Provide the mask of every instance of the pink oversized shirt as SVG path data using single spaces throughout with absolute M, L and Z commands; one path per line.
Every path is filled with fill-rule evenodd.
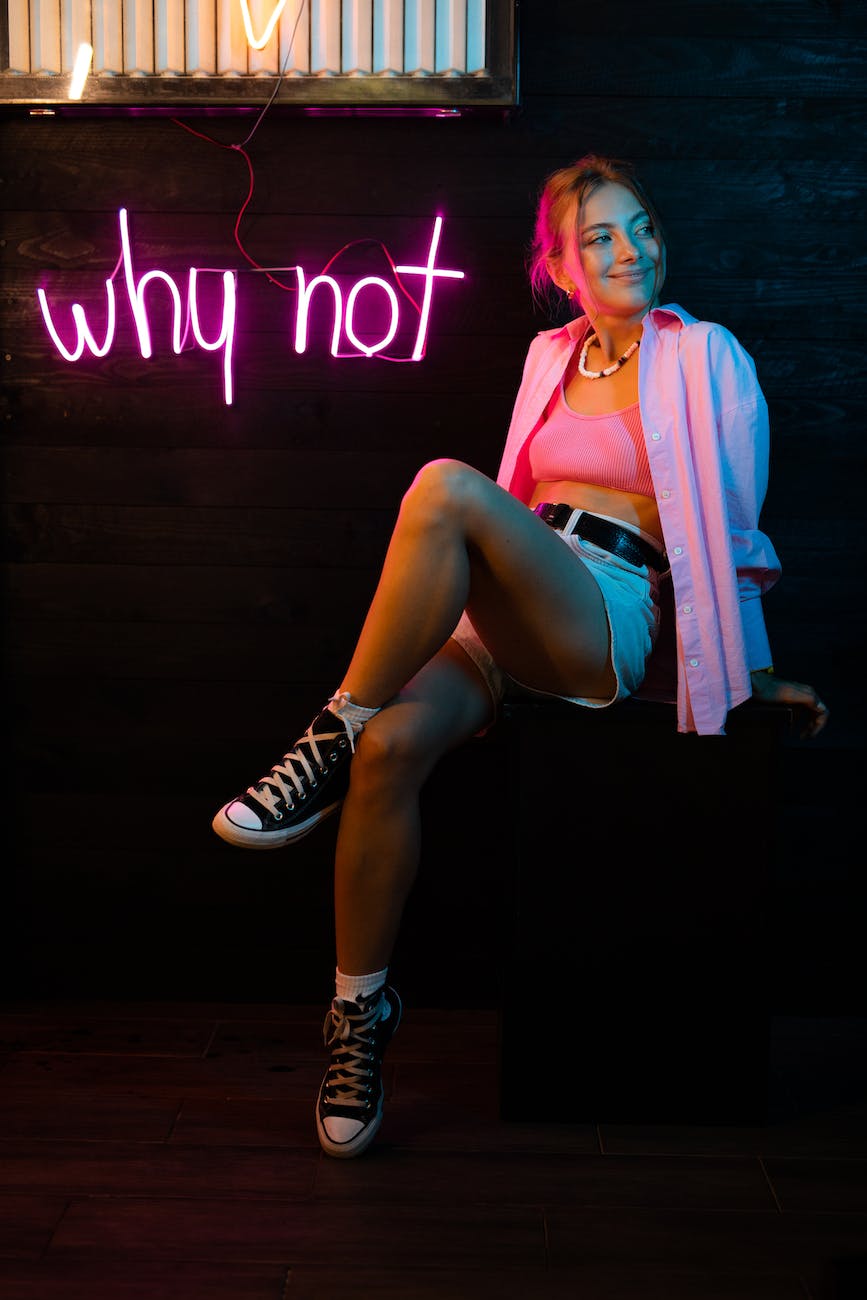
M 760 597 L 780 578 L 780 564 L 772 543 L 757 527 L 767 487 L 769 448 L 768 414 L 753 360 L 725 326 L 697 320 L 676 304 L 654 308 L 645 316 L 639 358 L 639 403 L 652 479 L 671 571 L 676 631 L 678 731 L 723 735 L 728 711 L 751 696 L 750 670 L 770 666 L 771 656 Z M 584 315 L 561 327 L 540 333 L 530 344 L 496 481 L 519 499 L 529 502 L 535 484 L 529 468 L 529 444 L 543 421 L 545 408 L 565 372 L 569 360 L 592 326 Z

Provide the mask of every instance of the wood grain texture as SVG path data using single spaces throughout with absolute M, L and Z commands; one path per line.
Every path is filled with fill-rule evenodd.
M 389 1051 L 388 1100 L 382 1133 L 364 1160 L 323 1161 L 313 1131 L 312 1100 L 322 1065 L 320 1006 L 276 1001 L 247 1004 L 237 999 L 202 1002 L 21 1002 L 3 1017 L 20 1041 L 7 1043 L 0 1083 L 0 1116 L 20 1127 L 0 1139 L 0 1288 L 5 1300 L 289 1300 L 323 1300 L 350 1293 L 364 1300 L 568 1300 L 577 1295 L 616 1300 L 852 1300 L 863 1291 L 864 1098 L 845 1094 L 845 1079 L 864 1075 L 864 1020 L 776 1017 L 773 1024 L 775 1122 L 764 1126 L 687 1126 L 504 1122 L 497 1113 L 497 1016 L 495 1011 L 412 1005 Z M 180 1035 L 213 1036 L 213 1049 L 198 1063 L 147 1049 L 171 1047 L 181 1021 Z
M 826 34 L 800 38 L 779 30 L 771 35 L 746 34 L 710 36 L 703 32 L 645 33 L 638 39 L 625 11 L 621 9 L 622 35 L 629 43 L 629 58 L 611 58 L 617 28 L 604 34 L 576 30 L 572 56 L 544 66 L 538 46 L 528 51 L 524 61 L 524 74 L 531 81 L 545 77 L 548 94 L 570 94 L 579 86 L 582 94 L 615 93 L 649 96 L 665 95 L 685 101 L 701 93 L 736 96 L 748 86 L 751 94 L 780 95 L 795 84 L 801 94 L 839 99 L 862 98 L 867 42 L 862 35 L 848 37 Z

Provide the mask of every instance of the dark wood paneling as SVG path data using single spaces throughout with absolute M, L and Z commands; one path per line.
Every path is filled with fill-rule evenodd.
M 791 37 L 816 38 L 836 38 L 867 33 L 867 15 L 858 0 L 770 0 L 758 5 L 749 0 L 657 0 L 653 5 L 621 5 L 611 12 L 609 30 L 620 40 L 624 37 L 637 41 L 649 35 L 684 34 L 736 37 L 747 45 L 755 37 L 779 36 L 781 32 Z M 543 13 L 536 18 L 536 23 L 545 22 L 551 46 L 562 45 L 586 28 L 586 16 L 572 0 L 547 0 Z M 540 30 L 534 25 L 531 29 L 538 38 Z
M 247 566 L 219 563 L 209 568 L 188 566 L 132 565 L 113 562 L 89 565 L 47 563 L 7 566 L 3 576 L 13 622 L 54 623 L 77 618 L 99 623 L 141 623 L 230 625 L 270 628 L 293 628 L 303 642 L 313 633 L 327 606 L 331 569 L 353 572 L 346 583 L 340 618 L 334 624 L 348 628 L 361 622 L 378 567 L 372 563 L 365 567 L 347 557 L 344 545 L 325 552 L 316 567 Z M 374 525 L 370 531 L 381 538 L 384 551 L 387 531 Z
M 393 520 L 393 512 L 332 510 L 311 508 L 298 510 L 146 507 L 115 505 L 88 507 L 72 504 L 9 507 L 6 531 L 7 543 L 14 559 L 59 564 L 81 563 L 246 565 L 339 568 L 380 564 L 387 530 Z
M 421 387 L 414 392 L 410 417 L 405 396 L 399 393 L 336 391 L 332 389 L 284 390 L 277 401 L 270 391 L 249 389 L 240 405 L 223 408 L 213 386 L 176 389 L 155 420 L 148 389 L 81 383 L 59 388 L 44 380 L 14 391 L 8 387 L 0 398 L 11 468 L 22 448 L 193 448 L 225 448 L 252 454 L 257 450 L 324 450 L 371 441 L 378 475 L 382 473 L 382 458 L 414 468 L 434 455 L 457 455 L 490 472 L 495 469 L 514 396 L 513 386 L 500 392 L 483 392 L 484 375 L 476 392 L 461 394 L 459 413 L 455 411 L 453 394 Z M 849 370 L 828 386 L 827 395 L 816 395 L 814 377 L 802 356 L 786 346 L 780 357 L 778 374 L 759 364 L 775 434 L 775 475 L 779 440 L 803 436 L 806 455 L 815 439 L 821 451 L 862 443 L 864 400 L 857 395 L 862 386 Z M 768 353 L 761 341 L 751 350 L 759 360 Z M 391 437 L 395 428 L 401 432 L 390 448 L 379 437 Z M 203 397 L 213 415 L 202 419 Z M 514 352 L 524 354 L 523 342 Z
M 747 86 L 751 95 L 782 96 L 796 86 L 799 94 L 836 99 L 861 99 L 867 67 L 867 40 L 860 37 L 845 39 L 832 35 L 797 38 L 784 33 L 767 36 L 745 35 L 710 37 L 687 32 L 671 35 L 648 34 L 637 40 L 634 31 L 623 32 L 629 41 L 627 51 L 613 43 L 611 35 L 594 32 L 582 34 L 572 57 L 543 64 L 540 50 L 529 49 L 523 73 L 530 80 L 543 80 L 548 94 L 570 95 L 579 87 L 582 95 L 607 94 L 668 97 L 688 101 L 701 94 L 738 96 Z
M 21 446 L 117 448 L 143 445 L 150 448 L 207 447 L 252 451 L 293 449 L 301 453 L 365 447 L 369 440 L 378 471 L 365 494 L 375 489 L 384 457 L 396 464 L 412 462 L 413 468 L 433 455 L 453 455 L 468 444 L 477 445 L 487 464 L 495 465 L 514 396 L 512 387 L 499 393 L 482 388 L 462 396 L 458 415 L 453 392 L 429 389 L 426 380 L 414 391 L 409 410 L 405 393 L 342 391 L 323 385 L 305 391 L 287 387 L 276 400 L 272 392 L 247 386 L 243 401 L 228 409 L 221 404 L 213 375 L 205 393 L 209 418 L 203 418 L 203 386 L 178 388 L 153 420 L 152 403 L 146 389 L 95 382 L 56 387 L 46 373 L 41 383 L 5 393 L 5 434 Z M 314 478 L 304 489 L 319 496 L 321 484 Z M 351 488 L 355 502 L 360 498 L 357 485 Z
M 7 502 L 17 505 L 103 505 L 274 508 L 294 508 L 314 505 L 337 512 L 394 508 L 428 450 L 433 456 L 444 450 L 435 433 L 421 439 L 414 437 L 395 455 L 393 431 L 378 431 L 355 441 L 347 441 L 344 429 L 337 429 L 317 446 L 305 440 L 288 439 L 287 448 L 194 449 L 179 447 L 10 447 L 6 453 Z M 804 432 L 799 426 L 778 428 L 774 444 L 774 485 L 779 484 L 779 510 L 785 513 L 793 504 L 784 497 L 821 455 L 825 490 L 844 500 L 853 477 L 864 467 L 863 433 L 856 424 L 838 430 L 820 429 Z M 329 483 L 327 493 L 320 502 L 311 501 L 310 482 L 327 483 L 337 454 L 346 472 L 339 482 Z M 490 427 L 474 442 L 480 454 L 501 440 L 502 430 Z M 354 483 L 376 467 L 376 484 L 360 503 Z M 824 519 L 823 501 L 799 502 L 799 513 L 805 506 Z M 474 446 L 473 440 L 466 436 L 461 439 L 466 452 Z M 853 512 L 861 509 L 853 500 Z
M 485 364 L 487 391 L 502 392 L 508 387 L 512 397 L 531 330 L 523 337 L 489 338 L 486 352 L 484 336 L 470 340 L 444 334 L 433 339 L 423 363 L 392 364 L 358 355 L 344 360 L 330 358 L 325 345 L 315 357 L 311 351 L 297 355 L 284 335 L 245 335 L 235 351 L 235 403 L 243 414 L 247 393 L 252 389 L 272 391 L 272 418 L 280 419 L 281 393 L 295 390 L 317 392 L 325 386 L 346 392 L 401 393 L 405 398 L 405 419 L 411 417 L 416 392 L 446 386 L 454 398 L 477 391 L 481 365 Z M 48 382 L 72 389 L 82 385 L 96 394 L 103 383 L 116 390 L 127 384 L 133 401 L 136 388 L 143 389 L 138 426 L 142 435 L 161 419 L 161 408 L 156 393 L 166 404 L 192 385 L 198 389 L 198 408 L 209 413 L 206 419 L 223 419 L 222 359 L 199 350 L 174 356 L 169 346 L 145 361 L 133 346 L 75 364 L 64 363 L 44 336 L 30 341 L 17 340 L 13 351 L 5 352 L 5 380 L 12 388 Z M 423 365 L 423 377 L 416 369 Z
M 304 186 L 274 183 L 293 141 L 293 123 L 281 134 L 272 128 L 255 155 L 255 194 L 239 229 L 240 240 L 257 261 L 259 250 L 290 263 L 319 251 L 329 258 L 352 239 L 402 236 L 423 239 L 436 212 L 444 215 L 443 253 L 448 252 L 451 223 L 483 221 L 485 244 L 495 250 L 515 221 L 520 239 L 526 238 L 534 198 L 545 175 L 583 152 L 603 148 L 581 117 L 581 100 L 573 101 L 570 115 L 560 98 L 562 123 L 543 131 L 531 131 L 528 116 L 510 125 L 490 125 L 480 141 L 477 123 L 453 124 L 458 135 L 430 155 L 424 133 L 396 172 L 386 134 L 369 154 L 365 146 L 378 138 L 378 125 L 349 123 L 339 148 L 320 160 L 321 175 L 305 176 Z M 3 261 L 20 258 L 22 264 L 114 266 L 119 250 L 117 209 L 127 207 L 134 250 L 145 256 L 176 257 L 186 266 L 192 248 L 234 250 L 234 221 L 248 193 L 247 173 L 223 196 L 216 181 L 226 173 L 226 152 L 207 147 L 202 158 L 168 122 L 108 122 L 99 129 L 101 167 L 130 169 L 94 187 L 94 165 L 82 123 L 67 140 L 65 124 L 6 123 L 3 133 L 5 175 L 12 188 L 5 200 Z M 667 148 L 631 150 L 664 214 L 703 224 L 711 219 L 765 221 L 770 211 L 806 220 L 859 220 L 864 156 L 857 142 L 829 164 L 798 103 L 786 105 L 812 152 L 777 156 L 773 139 L 763 138 L 759 155 L 705 146 L 698 158 L 680 158 Z M 827 134 L 835 126 L 838 139 L 863 124 L 864 103 L 835 107 Z M 717 109 L 712 100 L 689 128 L 699 136 Z M 33 171 L 33 131 L 45 133 Z M 610 114 L 626 112 L 628 100 L 608 100 Z M 155 169 L 152 183 L 142 190 L 141 173 L 148 165 Z M 751 126 L 731 114 L 731 134 Z M 351 136 L 366 150 L 362 168 Z M 129 158 L 134 127 L 138 165 Z M 315 137 L 304 139 L 304 155 L 315 147 Z M 780 227 L 783 240 L 797 234 Z M 625 142 L 617 131 L 618 154 Z M 191 187 L 190 168 L 198 179 Z

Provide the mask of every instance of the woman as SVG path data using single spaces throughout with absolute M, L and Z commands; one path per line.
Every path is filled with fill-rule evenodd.
M 728 331 L 658 302 L 665 273 L 665 246 L 655 207 L 628 165 L 590 155 L 549 177 L 539 201 L 530 275 L 535 290 L 547 284 L 582 308 L 569 325 L 540 333 L 530 346 L 496 483 L 466 464 L 442 459 L 422 468 L 403 500 L 374 597 L 341 686 L 293 749 L 265 777 L 216 813 L 213 829 L 231 843 L 250 848 L 276 848 L 300 838 L 342 805 L 335 862 L 336 994 L 324 1026 L 331 1059 L 316 1103 L 317 1130 L 324 1151 L 343 1158 L 366 1150 L 382 1122 L 382 1055 L 401 1018 L 401 999 L 386 983 L 390 957 L 419 857 L 419 791 L 435 764 L 450 749 L 492 725 L 504 691 L 544 692 L 598 709 L 641 689 L 659 628 L 660 584 L 670 583 L 676 621 L 678 730 L 720 735 L 729 710 L 753 695 L 794 706 L 805 716 L 803 736 L 818 733 L 828 715 L 812 688 L 774 677 L 760 597 L 780 576 L 775 550 L 757 526 L 767 482 L 768 414 L 751 359 Z

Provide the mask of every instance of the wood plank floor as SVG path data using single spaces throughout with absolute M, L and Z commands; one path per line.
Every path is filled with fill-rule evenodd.
M 756 1128 L 569 1124 L 570 1081 L 582 1065 L 565 1060 L 550 1088 L 563 1122 L 516 1123 L 500 1120 L 497 1093 L 497 1016 L 492 1010 L 409 1009 L 387 1059 L 388 1106 L 381 1135 L 367 1157 L 346 1163 L 321 1156 L 312 1126 L 312 1104 L 323 1066 L 318 1006 L 67 1003 L 9 1004 L 0 1015 L 0 1297 L 8 1300 L 432 1300 L 865 1300 L 867 1289 L 867 1021 L 774 1019 L 768 1123 Z M 563 1024 L 580 1054 L 580 1024 Z

